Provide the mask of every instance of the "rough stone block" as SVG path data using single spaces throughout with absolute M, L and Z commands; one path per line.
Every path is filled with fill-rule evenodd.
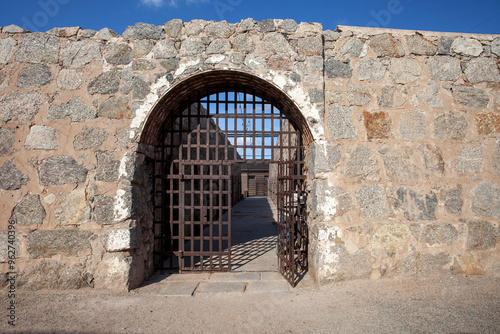
M 91 253 L 91 248 L 90 241 L 94 236 L 91 232 L 78 230 L 44 230 L 42 231 L 35 231 L 28 234 L 27 239 L 27 248 L 28 252 L 32 258 L 50 258 L 56 255 L 69 256 L 73 257 L 83 255 L 87 255 Z
M 480 55 L 483 51 L 483 48 L 480 42 L 475 39 L 471 38 L 456 38 L 453 42 L 451 46 L 452 51 L 456 53 L 462 54 L 468 56 L 472 56 L 476 57 Z
M 491 44 L 491 52 L 496 55 L 500 57 L 500 38 L 497 38 L 493 40 Z
M 325 72 L 328 78 L 338 78 L 336 77 L 345 78 L 351 78 L 352 76 L 352 68 L 349 63 L 345 63 L 334 59 L 330 59 L 325 62 Z
M 114 223 L 114 218 L 113 214 L 114 208 L 114 198 L 104 195 L 98 195 L 93 197 L 93 204 L 92 221 L 98 223 L 108 225 Z
M 500 75 L 497 63 L 493 58 L 478 58 L 474 59 L 471 59 L 467 65 L 464 71 L 466 75 L 468 80 L 472 83 L 485 82 L 500 82 Z
M 467 133 L 468 129 L 468 122 L 466 118 L 462 116 L 459 112 L 452 111 L 448 112 L 438 113 L 434 121 L 434 136 L 437 138 L 450 139 L 454 139 L 462 141 L 466 138 Z
M 41 225 L 46 215 L 45 209 L 41 203 L 39 195 L 32 195 L 28 194 L 23 197 L 20 203 L 17 204 L 12 212 L 10 219 L 15 220 L 17 225 Z
M 135 77 L 131 80 L 126 82 L 125 83 L 120 91 L 125 94 L 129 94 L 132 90 L 132 95 L 134 99 L 142 100 L 143 99 L 149 94 L 150 90 L 150 84 L 139 77 Z
M 401 120 L 400 131 L 401 137 L 412 140 L 422 140 L 425 138 L 426 130 L 425 114 L 421 111 L 409 111 L 411 112 L 406 112 L 403 116 Z
M 148 24 L 139 22 L 132 26 L 128 26 L 122 36 L 126 39 L 130 40 L 135 39 L 152 39 L 156 40 L 160 39 L 163 30 L 163 26 L 157 26 L 152 24 Z
M 363 115 L 364 123 L 368 140 L 377 139 L 386 139 L 392 137 L 392 120 L 387 112 L 375 112 L 371 113 L 364 110 Z
M 361 210 L 361 217 L 367 219 L 380 219 L 387 218 L 390 212 L 389 205 L 385 191 L 381 184 L 373 184 L 371 185 L 363 185 L 360 190 L 355 193 L 356 198 L 358 203 Z
M 185 32 L 187 36 L 198 35 L 202 33 L 205 27 L 208 23 L 207 21 L 198 19 L 194 19 L 185 25 Z
M 114 181 L 118 180 L 118 169 L 120 165 L 120 160 L 113 160 L 114 154 L 111 152 L 97 152 L 97 164 L 96 179 L 102 181 Z
M 147 71 L 151 70 L 155 68 L 155 66 L 151 61 L 144 59 L 134 59 L 132 65 L 132 70 L 141 72 L 142 71 Z
M 496 145 L 495 149 L 492 154 L 491 161 L 492 159 L 493 173 L 496 175 L 500 175 L 500 139 L 498 139 L 496 143 Z
M 191 37 L 183 41 L 181 46 L 180 53 L 183 56 L 192 55 L 196 55 L 200 54 L 204 52 L 206 48 L 204 41 L 201 38 L 197 37 Z M 169 57 L 165 57 L 163 58 L 167 58 Z
M 388 224 L 383 224 L 378 227 L 376 231 L 373 235 L 370 241 L 371 247 L 375 249 L 380 249 L 390 251 L 394 251 L 404 249 L 408 241 L 410 233 L 408 226 L 404 224 L 394 223 Z
M 12 247 L 14 247 L 16 258 L 21 258 L 22 256 L 20 247 L 21 243 L 18 238 L 13 244 L 9 244 L 9 235 L 8 231 L 0 231 L 0 245 L 2 245 L 2 247 L 0 247 L 0 263 L 4 263 L 8 262 L 9 258 L 9 249 L 8 244 Z M 2 288 L 7 285 L 4 283 L 0 283 L 0 287 L 2 287 Z M 0 280 L 2 280 L 5 278 L 2 276 L 0 276 Z
M 298 26 L 298 25 L 295 20 L 291 19 L 285 19 L 280 26 L 280 28 L 288 32 L 294 32 L 297 30 Z
M 442 152 L 439 148 L 434 145 L 430 144 L 424 144 L 417 147 L 422 154 L 426 172 L 427 175 L 438 175 L 442 176 L 445 175 L 445 164 Z
M 85 126 L 80 133 L 76 135 L 73 143 L 75 150 L 82 150 L 86 149 L 99 150 L 101 146 L 108 136 L 107 130 L 102 128 L 94 128 Z
M 312 199 L 312 215 L 318 218 L 316 219 L 326 221 L 330 220 L 334 217 L 339 217 L 343 215 L 354 208 L 353 199 L 351 194 L 345 190 L 334 186 L 329 186 L 325 181 L 314 181 L 314 187 Z
M 348 83 L 346 89 L 346 91 L 347 99 L 350 105 L 363 106 L 370 104 L 372 97 L 369 90 L 361 85 L 354 84 L 352 83 Z
M 54 211 L 55 220 L 56 224 L 64 226 L 69 225 L 78 225 L 88 223 L 90 222 L 90 207 L 88 202 L 86 192 L 84 187 L 78 188 L 65 195 L 61 198 L 59 207 Z
M 472 211 L 488 217 L 496 218 L 500 218 L 500 184 L 487 181 L 483 181 L 474 187 L 471 192 Z
M 418 80 L 420 78 L 422 69 L 418 61 L 414 59 L 397 58 L 393 58 L 390 60 L 389 73 L 392 79 L 396 83 L 403 84 L 407 84 L 414 81 Z
M 443 108 L 443 103 L 441 99 L 439 94 L 440 90 L 440 85 L 432 81 L 429 82 L 429 87 L 427 91 L 427 100 L 426 98 L 427 105 L 433 108 Z
M 128 256 L 123 252 L 121 253 L 105 253 L 102 258 L 94 275 L 94 280 L 95 288 L 101 288 L 124 291 L 128 290 L 129 274 L 132 262 L 132 257 Z
M 30 128 L 30 132 L 28 135 L 24 144 L 25 148 L 33 150 L 54 150 L 58 149 L 58 136 L 54 128 L 46 126 L 35 125 Z
M 180 19 L 173 19 L 164 24 L 163 29 L 166 35 L 167 36 L 173 38 L 177 38 L 183 27 L 183 21 Z
M 396 38 L 395 38 L 390 34 L 382 34 L 373 36 L 370 40 L 370 46 L 374 51 L 378 57 L 403 57 L 405 54 L 404 48 L 401 42 Z
M 155 59 L 164 59 L 173 58 L 178 54 L 178 50 L 175 47 L 174 43 L 169 39 L 164 39 L 159 42 L 154 46 L 153 51 L 153 55 Z
M 276 33 L 272 33 L 266 34 L 263 40 L 263 46 L 264 50 L 274 53 L 285 53 L 291 51 L 291 47 L 289 43 L 285 37 L 280 33 Z
M 15 53 L 15 57 L 18 62 L 22 62 L 38 64 L 43 63 L 59 63 L 59 58 L 60 42 L 58 38 L 49 34 L 37 32 L 31 32 L 33 33 L 26 34 L 19 50 Z
M 500 113 L 482 113 L 481 114 L 477 114 L 475 118 L 476 122 L 476 128 L 479 135 L 488 135 L 492 133 L 496 133 L 500 132 Z
M 361 145 L 358 145 L 355 151 L 350 155 L 350 159 L 346 163 L 346 173 L 348 177 L 356 178 L 362 181 L 368 180 L 369 181 L 378 181 L 380 180 L 378 163 L 377 158 L 373 150 Z
M 328 127 L 330 130 L 330 137 L 334 140 L 345 139 L 349 139 L 356 138 L 357 134 L 351 118 L 352 118 L 352 107 L 343 107 L 335 105 L 330 107 L 328 118 Z
M 468 173 L 478 173 L 481 168 L 483 157 L 483 150 L 482 146 L 477 146 L 473 147 L 463 147 L 459 149 L 458 154 L 457 160 L 454 168 L 456 172 L 463 174 Z
M 207 48 L 206 53 L 209 54 L 223 54 L 227 52 L 231 49 L 231 45 L 229 41 L 225 40 L 217 39 L 218 40 L 213 40 Z
M 104 41 L 108 41 L 112 39 L 112 38 L 116 38 L 119 37 L 119 34 L 115 31 L 111 29 L 107 28 L 103 28 L 97 32 L 96 31 L 95 37 L 96 39 Z
M 42 161 L 39 168 L 39 172 L 40 184 L 48 186 L 55 186 L 70 183 L 78 183 L 85 182 L 88 170 L 83 166 L 79 164 L 70 156 L 54 156 L 56 157 L 51 157 Z
M 323 173 L 332 171 L 335 167 L 340 161 L 341 157 L 341 151 L 337 146 L 333 146 L 326 144 L 314 143 L 311 148 L 310 153 L 310 160 L 309 167 L 310 172 L 314 175 L 318 173 Z
M 400 187 L 396 192 L 397 198 L 394 204 L 394 208 L 400 208 L 403 212 L 405 218 L 410 221 L 425 220 L 436 220 L 436 208 L 438 204 L 438 199 L 436 194 L 432 190 L 429 194 L 425 194 L 425 200 L 423 195 L 418 193 L 411 189 L 403 187 Z
M 83 40 L 69 43 L 61 52 L 61 58 L 64 67 L 69 68 L 81 68 L 93 61 L 97 61 L 101 60 L 101 51 L 99 43 L 95 41 L 87 40 Z
M 135 40 L 133 46 L 133 56 L 136 57 L 143 57 L 149 54 L 152 50 L 155 44 L 153 41 L 149 40 Z
M 424 230 L 421 237 L 421 241 L 425 242 L 431 246 L 440 245 L 445 245 L 452 246 L 458 237 L 458 232 L 456 228 L 452 224 L 448 223 L 433 223 L 425 226 Z
M 205 28 L 205 32 L 209 38 L 229 38 L 235 31 L 235 25 L 233 24 L 228 23 L 224 21 L 220 21 L 222 22 L 210 22 Z
M 340 52 L 343 55 L 349 54 L 350 56 L 357 57 L 364 57 L 368 51 L 368 47 L 365 43 L 360 40 L 356 38 L 349 38 L 345 44 L 341 47 Z
M 426 63 L 430 73 L 432 79 L 436 80 L 449 81 L 455 81 L 459 79 L 461 74 L 460 60 L 456 58 L 445 56 L 435 56 L 427 59 Z
M 105 59 L 109 64 L 116 65 L 125 65 L 129 64 L 132 60 L 133 56 L 132 49 L 129 45 L 125 44 L 116 44 L 107 44 L 104 54 Z
M 325 281 L 335 281 L 335 282 L 347 280 L 362 279 L 369 279 L 373 271 L 372 266 L 375 260 L 367 249 L 361 249 L 352 254 L 347 251 L 344 245 L 339 244 L 331 247 L 329 250 L 329 256 L 333 256 L 331 260 L 328 264 L 330 275 L 324 278 Z
M 362 59 L 359 63 L 356 73 L 359 80 L 366 80 L 375 81 L 379 82 L 384 80 L 385 75 L 386 71 L 386 66 L 384 66 L 380 60 L 376 59 Z
M 7 64 L 10 60 L 15 50 L 16 44 L 17 46 L 17 42 L 13 37 L 9 37 L 4 39 L 0 39 L 0 63 L 3 64 Z
M 468 228 L 468 232 L 466 245 L 468 250 L 484 250 L 491 249 L 495 247 L 497 242 L 496 232 L 494 226 L 490 223 L 486 221 L 482 221 L 460 220 L 466 223 Z
M 451 51 L 451 46 L 453 42 L 453 38 L 448 36 L 441 36 L 439 40 L 438 49 L 438 54 L 441 55 L 449 55 Z
M 16 25 L 12 24 L 10 25 L 6 25 L 8 26 L 3 27 L 2 32 L 5 33 L 9 33 L 13 34 L 18 33 L 24 33 L 28 32 L 28 31 Z
M 445 208 L 448 213 L 456 215 L 461 215 L 464 201 L 463 202 L 462 185 L 458 184 L 453 188 L 444 190 L 444 196 Z
M 21 188 L 21 186 L 27 184 L 29 179 L 27 175 L 23 174 L 12 162 L 14 158 L 6 161 L 0 169 L 0 189 L 9 190 L 15 190 Z
M 109 71 L 99 75 L 99 76 L 91 80 L 87 88 L 90 94 L 110 94 L 115 93 L 118 91 L 120 80 L 120 74 L 116 71 Z
M 78 289 L 88 286 L 87 283 L 79 271 L 70 265 L 55 261 L 47 260 L 43 260 L 33 267 L 26 269 L 19 274 L 18 286 L 24 289 L 29 290 L 54 289 L 64 290 L 65 289 Z
M 311 56 L 321 56 L 323 53 L 323 43 L 321 38 L 319 37 L 303 37 L 305 38 L 300 38 L 298 39 L 298 43 L 297 50 L 300 55 Z
M 5 127 L 0 129 L 0 156 L 6 156 L 10 155 L 14 152 L 15 130 L 14 128 L 7 128 Z
M 432 56 L 436 54 L 438 48 L 434 43 L 426 39 L 420 34 L 416 34 L 414 35 L 406 37 L 407 44 L 410 52 L 415 55 L 423 55 Z
M 58 119 L 62 119 L 67 116 L 69 116 L 72 122 L 82 122 L 91 119 L 96 118 L 96 112 L 94 107 L 88 106 L 77 97 L 73 97 L 75 98 L 71 98 L 67 104 L 58 105 L 54 105 L 49 108 L 48 114 L 48 118 L 53 120 Z
M 82 84 L 83 80 L 83 73 L 78 72 L 74 70 L 66 69 L 62 69 L 59 73 L 57 77 L 57 82 L 58 88 L 65 90 L 74 90 L 80 88 Z
M 233 43 L 233 47 L 235 51 L 242 52 L 253 52 L 255 48 L 255 44 L 253 43 L 252 38 L 250 34 L 242 34 L 235 37 Z
M 137 248 L 140 241 L 140 236 L 135 228 L 122 228 L 120 229 L 108 229 L 101 233 L 101 240 L 104 247 L 108 252 L 112 252 L 123 251 L 132 249 Z
M 452 86 L 452 95 L 455 102 L 472 108 L 486 108 L 488 104 L 490 99 L 488 95 L 482 90 L 473 87 L 463 86 Z
M 112 119 L 126 119 L 131 117 L 131 112 L 129 104 L 129 99 L 126 97 L 111 97 L 99 106 L 98 115 L 100 117 L 104 117 Z
M 9 123 L 13 123 L 18 121 L 22 124 L 24 124 L 31 120 L 38 112 L 41 105 L 42 105 L 40 93 L 36 92 L 29 92 L 17 91 L 13 93 L 0 96 L 0 120 Z
M 384 164 L 386 169 L 386 173 L 389 178 L 392 182 L 404 183 L 418 183 L 421 178 L 421 172 L 419 168 L 412 161 L 412 153 L 405 150 L 396 150 L 398 151 L 391 152 L 383 157 Z

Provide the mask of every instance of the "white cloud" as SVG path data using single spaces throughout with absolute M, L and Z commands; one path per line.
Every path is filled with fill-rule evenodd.
M 192 4 L 196 4 L 207 3 L 211 1 L 209 0 L 140 0 L 140 3 L 151 6 L 160 7 L 166 4 L 173 7 L 177 7 L 182 4 L 185 3 L 189 5 Z

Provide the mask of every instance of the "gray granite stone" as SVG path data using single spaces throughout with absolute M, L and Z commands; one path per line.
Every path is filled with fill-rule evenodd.
M 6 161 L 0 168 L 0 189 L 7 190 L 15 190 L 19 189 L 28 182 L 29 178 L 27 175 L 22 173 L 13 163 L 14 158 Z
M 180 54 L 185 56 L 188 55 L 197 55 L 202 53 L 206 50 L 206 46 L 204 42 L 201 38 L 197 37 L 191 37 L 182 42 L 182 43 L 180 51 Z M 169 57 L 164 57 L 167 58 Z
M 133 46 L 133 56 L 136 57 L 142 57 L 148 55 L 152 50 L 155 45 L 154 41 L 148 40 L 135 40 Z
M 88 106 L 84 103 L 77 97 L 71 98 L 67 104 L 58 105 L 54 105 L 49 108 L 48 117 L 50 119 L 62 119 L 67 116 L 69 116 L 72 122 L 82 122 L 91 119 L 96 118 L 96 112 L 94 107 Z
M 274 53 L 285 53 L 291 51 L 291 47 L 289 43 L 285 37 L 281 33 L 273 32 L 275 33 L 270 33 L 265 35 L 263 41 L 263 46 L 264 50 Z
M 73 143 L 75 150 L 85 150 L 83 149 L 99 150 L 101 146 L 107 138 L 108 136 L 107 130 L 103 128 L 96 128 L 85 126 L 80 133 L 76 135 Z
M 26 34 L 19 49 L 15 54 L 15 59 L 19 62 L 33 63 L 37 64 L 42 63 L 59 63 L 59 55 L 60 45 L 59 38 L 45 33 L 34 32 L 32 33 Z
M 500 57 L 500 37 L 495 39 L 494 39 L 491 44 L 491 52 L 496 55 Z
M 119 34 L 115 31 L 111 29 L 107 28 L 102 28 L 95 36 L 96 39 L 104 41 L 108 41 L 112 39 L 112 38 L 116 38 L 119 37 Z
M 178 52 L 174 44 L 171 40 L 167 39 L 163 40 L 162 40 L 155 45 L 153 49 L 153 54 L 155 59 L 161 59 L 174 58 L 177 54 Z
M 160 65 L 168 72 L 174 72 L 178 69 L 179 65 L 179 59 L 175 58 L 169 58 L 171 59 L 167 59 L 160 61 Z
M 129 99 L 126 97 L 111 97 L 99 106 L 98 115 L 100 117 L 104 117 L 112 119 L 125 119 L 131 117 L 131 112 L 129 104 Z
M 405 218 L 410 221 L 426 220 L 436 220 L 436 208 L 438 204 L 438 199 L 436 194 L 432 191 L 424 196 L 424 194 L 419 194 L 412 189 L 401 186 L 396 192 L 397 197 L 395 202 L 394 207 L 402 210 Z
M 298 26 L 298 25 L 295 20 L 291 19 L 285 19 L 280 26 L 280 28 L 287 32 L 294 32 L 297 30 Z
M 257 31 L 265 33 L 273 32 L 277 30 L 276 27 L 275 23 L 273 19 L 267 19 L 266 20 L 262 20 L 262 21 L 257 23 Z
M 12 56 L 14 53 L 17 42 L 14 38 L 10 37 L 7 38 L 1 39 L 0 40 L 0 63 L 3 64 L 7 64 L 10 60 Z
M 418 80 L 420 78 L 422 69 L 418 61 L 414 59 L 398 58 L 391 58 L 390 63 L 389 72 L 391 77 L 395 83 L 403 84 L 407 84 L 414 81 Z
M 500 175 L 500 139 L 497 139 L 495 149 L 492 153 L 492 157 L 491 157 L 493 168 L 493 173 L 496 175 Z
M 340 161 L 341 157 L 341 151 L 338 146 L 333 146 L 325 144 L 320 144 L 316 143 L 312 145 L 310 153 L 310 170 L 313 175 L 320 173 L 329 172 L 333 170 Z
M 372 184 L 370 185 L 364 185 L 357 191 L 355 195 L 361 211 L 361 218 L 368 219 L 383 219 L 388 217 L 390 212 L 389 205 L 385 191 L 381 184 Z
M 486 108 L 489 102 L 490 98 L 483 90 L 477 88 L 466 86 L 452 86 L 452 95 L 455 102 L 468 107 L 473 108 Z
M 30 132 L 28 135 L 24 144 L 25 148 L 32 150 L 56 150 L 59 148 L 58 141 L 58 136 L 55 129 L 47 126 L 34 125 L 30 128 Z
M 328 185 L 327 182 L 315 180 L 312 195 L 312 206 L 311 210 L 312 216 L 321 221 L 327 221 L 337 217 L 343 216 L 346 213 L 354 209 L 353 196 L 347 191 L 340 188 Z
M 131 62 L 133 57 L 132 53 L 132 49 L 129 45 L 121 43 L 123 44 L 108 44 L 104 52 L 104 56 L 106 60 L 109 64 L 116 65 L 126 65 Z
M 444 56 L 435 56 L 427 59 L 426 63 L 430 73 L 432 79 L 438 80 L 449 81 L 455 81 L 459 79 L 461 74 L 460 61 L 456 58 Z
M 433 223 L 425 226 L 421 238 L 422 241 L 425 242 L 431 246 L 440 245 L 445 245 L 452 246 L 458 237 L 458 232 L 456 228 L 452 224 L 448 223 Z
M 439 40 L 438 48 L 438 52 L 436 52 L 440 55 L 449 55 L 451 52 L 451 46 L 453 42 L 453 38 L 448 36 L 441 36 Z
M 400 132 L 402 138 L 413 140 L 422 140 L 425 138 L 426 130 L 425 113 L 421 111 L 411 111 L 403 114 L 401 119 Z
M 349 139 L 356 138 L 357 134 L 354 125 L 352 121 L 352 115 L 353 107 L 344 107 L 335 105 L 331 105 L 328 115 L 328 121 L 327 125 L 329 129 L 330 133 L 330 137 L 334 140 L 345 139 Z
M 426 175 L 435 175 L 444 176 L 446 171 L 445 166 L 445 162 L 444 162 L 442 150 L 436 146 L 432 144 L 423 144 L 418 147 L 419 151 L 421 152 L 425 168 Z
M 404 48 L 401 42 L 396 38 L 394 38 L 391 34 L 382 34 L 373 36 L 370 40 L 370 46 L 374 51 L 378 57 L 403 57 L 405 54 Z
M 152 24 L 148 24 L 139 22 L 132 26 L 128 26 L 122 36 L 126 39 L 130 40 L 135 39 L 152 39 L 156 40 L 160 39 L 161 35 L 163 31 L 163 27 L 154 25 Z
M 493 58 L 478 58 L 474 59 L 471 59 L 467 65 L 464 71 L 466 75 L 468 80 L 472 83 L 487 82 L 500 82 L 500 75 L 497 63 Z
M 88 286 L 80 271 L 70 265 L 52 260 L 44 260 L 39 262 L 33 267 L 28 268 L 20 272 L 18 276 L 18 286 L 26 290 L 59 289 L 57 290 L 72 289 L 78 289 Z
M 468 250 L 486 250 L 494 248 L 496 246 L 497 240 L 495 229 L 492 224 L 486 221 L 481 221 L 461 220 L 466 223 L 468 228 L 468 232 L 466 244 Z
M 317 37 L 305 37 L 303 38 L 299 38 L 298 41 L 297 50 L 300 55 L 311 56 L 322 56 L 323 52 L 323 43 L 321 38 Z
M 43 160 L 39 168 L 39 176 L 41 185 L 52 186 L 62 185 L 68 183 L 78 183 L 85 182 L 88 170 L 83 166 L 79 164 L 70 156 L 55 156 Z
M 217 40 L 213 40 L 207 48 L 206 51 L 207 54 L 223 54 L 227 52 L 231 49 L 231 45 L 229 41 L 228 40 L 216 39 Z
M 18 122 L 22 124 L 25 124 L 32 119 L 38 113 L 42 103 L 40 94 L 37 92 L 29 92 L 17 91 L 13 93 L 0 96 L 0 120 L 9 123 Z
M 437 254 L 421 254 L 417 262 L 417 270 L 419 275 L 426 276 L 442 276 L 451 274 L 451 265 L 452 259 L 449 253 L 442 252 Z
M 84 38 L 90 38 L 94 37 L 97 33 L 97 31 L 92 29 L 83 29 L 80 36 Z
M 462 186 L 461 184 L 457 184 L 455 187 L 443 190 L 444 196 L 445 208 L 448 213 L 455 215 L 461 215 L 464 201 L 463 199 Z
M 15 85 L 22 88 L 28 88 L 32 86 L 38 87 L 50 83 L 52 80 L 52 75 L 50 69 L 47 65 L 39 64 L 33 64 L 21 70 L 18 76 L 18 79 Z
M 91 232 L 76 230 L 45 230 L 43 231 L 35 231 L 28 234 L 27 241 L 27 250 L 32 258 L 50 258 L 56 255 L 71 256 L 77 256 L 81 254 L 90 254 L 91 250 L 90 239 L 94 236 Z
M 235 51 L 242 52 L 253 52 L 255 49 L 255 45 L 252 40 L 252 35 L 248 34 L 240 34 L 234 38 L 233 45 L 233 49 L 234 47 Z
M 69 68 L 81 68 L 93 61 L 97 61 L 101 60 L 101 51 L 99 43 L 95 41 L 89 40 L 83 40 L 81 41 L 71 42 L 62 50 L 61 55 L 61 59 L 64 67 Z
M 439 48 L 432 42 L 426 39 L 420 34 L 416 34 L 411 36 L 407 36 L 406 39 L 409 50 L 411 54 L 418 55 L 434 56 Z
M 379 82 L 384 80 L 385 75 L 386 71 L 386 66 L 383 65 L 381 61 L 375 58 L 370 59 L 362 59 L 359 63 L 356 73 L 359 80 L 366 80 L 375 81 Z
M 470 194 L 472 205 L 472 211 L 485 216 L 495 218 L 500 218 L 500 184 L 487 181 L 483 181 L 477 185 L 472 189 Z
M 188 37 L 191 36 L 195 35 L 196 36 L 201 34 L 208 23 L 207 21 L 198 19 L 194 19 L 185 25 L 185 32 Z
M 120 76 L 119 72 L 115 71 L 109 71 L 101 74 L 95 78 L 91 80 L 87 88 L 88 92 L 91 94 L 110 94 L 115 93 L 118 91 L 120 80 Z
M 8 25 L 2 28 L 2 32 L 5 33 L 9 33 L 13 34 L 18 33 L 24 33 L 28 32 L 28 31 L 14 24 L 10 24 L 12 25 Z
M 331 59 L 325 62 L 325 72 L 328 78 L 334 78 L 339 77 L 344 78 L 348 78 L 352 77 L 352 68 L 350 64 L 339 61 L 334 59 Z
M 478 173 L 481 169 L 482 162 L 483 158 L 483 150 L 482 146 L 467 146 L 459 149 L 456 163 L 454 167 L 455 171 L 461 174 L 470 173 Z
M 90 206 L 87 197 L 86 189 L 82 186 L 81 188 L 77 188 L 62 196 L 58 208 L 54 212 L 54 218 L 57 225 L 64 226 L 71 226 L 85 224 L 91 222 L 90 211 Z
M 210 22 L 205 28 L 205 32 L 209 38 L 229 38 L 235 31 L 235 26 L 234 24 L 230 24 L 224 21 L 220 22 Z
M 118 171 L 120 164 L 120 160 L 113 160 L 114 154 L 111 152 L 97 152 L 97 162 L 96 179 L 100 181 L 107 181 L 109 182 L 118 180 Z
M 6 156 L 10 155 L 14 152 L 15 130 L 14 128 L 10 128 L 4 127 L 5 128 L 0 128 L 0 156 Z
M 363 106 L 368 105 L 372 101 L 372 97 L 370 92 L 367 88 L 362 85 L 350 83 L 349 82 L 346 87 L 346 95 L 349 105 L 359 106 Z
M 345 44 L 340 48 L 340 53 L 343 55 L 349 54 L 350 56 L 357 57 L 362 57 L 367 54 L 366 53 L 368 49 L 368 47 L 365 43 L 360 40 L 356 38 L 349 38 Z
M 42 204 L 41 204 L 39 195 L 30 195 L 28 192 L 23 198 L 14 208 L 11 215 L 10 220 L 15 220 L 16 224 L 21 225 L 41 225 L 43 221 L 46 216 L 46 212 Z
M 421 178 L 421 172 L 418 166 L 412 162 L 412 155 L 405 149 L 399 149 L 401 150 L 390 151 L 387 155 L 383 156 L 383 159 L 386 170 L 386 173 L 390 181 L 404 184 L 409 183 L 418 184 Z
M 360 145 L 358 145 L 355 150 L 351 154 L 349 158 L 346 163 L 346 173 L 348 177 L 355 178 L 361 181 L 380 181 L 379 168 L 377 158 L 374 151 L 367 147 Z
M 475 39 L 471 38 L 464 38 L 461 37 L 454 39 L 454 40 L 451 46 L 452 51 L 456 53 L 461 54 L 468 56 L 472 56 L 477 57 L 483 52 L 483 48 L 480 42 Z
M 98 195 L 93 197 L 93 202 L 92 221 L 96 223 L 108 225 L 114 223 L 114 217 L 113 213 L 114 209 L 114 198 L 104 195 Z
M 450 112 L 445 112 L 437 114 L 434 120 L 434 134 L 435 138 L 449 139 L 453 139 L 463 141 L 466 137 L 469 123 L 465 117 L 459 112 L 452 111 Z
M 132 95 L 134 99 L 142 100 L 143 99 L 149 94 L 150 90 L 150 84 L 142 79 L 141 77 L 134 77 L 133 79 L 125 83 L 121 90 L 121 92 L 125 94 L 129 94 L 132 90 Z
M 62 69 L 59 73 L 57 77 L 57 82 L 58 88 L 62 89 L 63 90 L 75 90 L 81 87 L 83 80 L 83 73 L 79 72 L 75 70 L 67 69 Z

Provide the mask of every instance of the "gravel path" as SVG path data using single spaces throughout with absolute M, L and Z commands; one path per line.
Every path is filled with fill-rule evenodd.
M 8 326 L 6 316 L 2 316 L 0 332 L 47 333 L 500 333 L 500 278 L 454 276 L 441 278 L 409 279 L 363 280 L 339 283 L 321 288 L 305 286 L 284 292 L 270 293 L 232 293 L 202 294 L 189 297 L 170 297 L 140 293 L 136 290 L 126 293 L 118 293 L 88 289 L 69 291 L 18 291 L 16 314 L 18 318 L 16 327 Z M 2 313 L 6 312 L 7 294 L 4 290 L 2 298 Z

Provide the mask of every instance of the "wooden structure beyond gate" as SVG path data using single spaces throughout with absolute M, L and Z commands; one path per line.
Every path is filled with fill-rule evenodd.
M 277 244 L 280 270 L 285 278 L 294 286 L 298 271 L 307 269 L 307 232 L 305 218 L 305 185 L 304 152 L 301 135 L 283 113 L 270 103 L 252 91 L 234 87 L 208 91 L 197 98 L 183 101 L 163 125 L 161 145 L 156 148 L 154 179 L 154 230 L 155 240 L 154 259 L 156 269 L 187 271 L 231 271 L 231 207 L 242 198 L 241 183 L 241 165 L 251 163 L 264 163 L 277 170 L 279 174 L 268 183 L 278 186 L 271 199 L 277 204 L 279 215 Z

